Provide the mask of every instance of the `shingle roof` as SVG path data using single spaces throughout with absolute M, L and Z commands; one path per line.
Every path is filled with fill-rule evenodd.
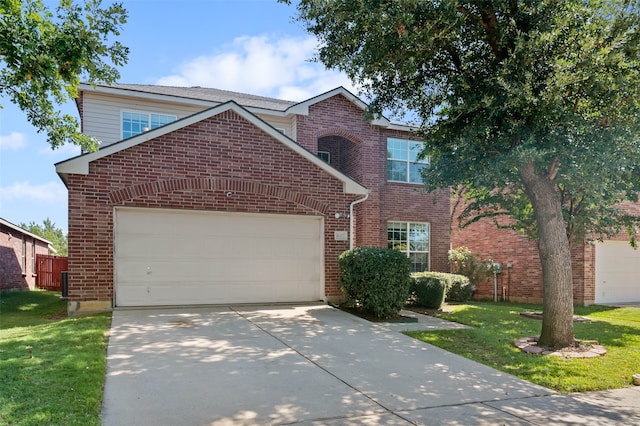
M 223 103 L 229 101 L 233 101 L 245 107 L 253 107 L 280 111 L 284 111 L 293 105 L 297 104 L 297 102 L 288 101 L 224 90 L 200 87 L 182 87 L 153 85 L 131 84 L 114 84 L 109 87 L 140 92 L 207 101 Z

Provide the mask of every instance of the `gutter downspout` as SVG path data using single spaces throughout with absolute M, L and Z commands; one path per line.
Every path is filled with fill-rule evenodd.
M 354 245 L 354 207 L 357 203 L 358 204 L 367 200 L 369 196 L 368 192 L 363 198 L 353 201 L 350 205 L 350 209 L 349 213 L 350 223 L 349 245 L 349 249 L 353 251 Z

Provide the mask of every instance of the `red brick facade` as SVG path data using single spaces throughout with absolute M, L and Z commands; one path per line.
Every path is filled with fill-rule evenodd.
M 108 309 L 113 298 L 113 213 L 116 206 L 323 216 L 324 220 L 325 295 L 329 298 L 340 298 L 337 257 L 349 247 L 349 241 L 335 241 L 334 231 L 349 231 L 349 219 L 335 219 L 335 212 L 349 212 L 350 203 L 363 196 L 343 193 L 343 183 L 232 111 L 228 111 L 112 154 L 89 163 L 89 174 L 68 174 L 67 181 L 69 196 L 69 312 Z M 433 196 L 421 193 L 419 185 L 389 184 L 386 180 L 386 136 L 407 137 L 407 133 L 386 130 L 363 121 L 363 112 L 343 96 L 336 96 L 311 106 L 309 116 L 298 116 L 297 125 L 298 144 L 317 154 L 319 139 L 331 144 L 334 150 L 343 149 L 342 162 L 334 166 L 371 191 L 369 199 L 356 206 L 356 245 L 386 246 L 386 222 L 390 220 L 429 222 L 431 226 L 431 270 L 448 271 L 447 254 L 449 247 L 449 193 L 438 194 L 434 205 Z M 236 196 L 227 198 L 226 191 L 232 191 Z
M 497 275 L 498 289 L 498 298 L 516 302 L 541 303 L 543 298 L 543 289 L 541 264 L 536 243 L 518 232 L 506 229 L 500 229 L 490 220 L 481 220 L 463 229 L 457 228 L 457 219 L 455 219 L 451 235 L 452 247 L 466 246 L 475 254 L 484 259 L 490 259 L 503 264 L 503 273 Z M 578 245 L 572 248 L 573 296 L 575 305 L 589 305 L 595 302 L 595 247 L 591 244 Z M 479 299 L 494 299 L 494 284 L 492 279 L 476 288 L 475 297 Z M 640 205 L 629 204 L 624 207 L 635 214 L 640 213 Z M 628 235 L 621 234 L 611 240 L 628 241 Z
M 39 254 L 48 254 L 48 243 L 38 239 L 32 235 L 24 232 L 14 226 L 0 223 L 0 291 L 11 290 L 33 290 L 36 286 L 36 266 L 35 257 Z

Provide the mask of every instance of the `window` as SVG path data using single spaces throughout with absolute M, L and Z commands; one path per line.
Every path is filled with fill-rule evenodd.
M 399 250 L 407 254 L 411 261 L 412 265 L 412 272 L 421 272 L 429 270 L 430 227 L 428 223 L 396 222 L 388 222 L 387 228 L 388 238 L 388 247 Z
M 330 152 L 326 151 L 318 151 L 317 155 L 320 159 L 328 164 L 330 164 Z
M 34 239 L 32 240 L 31 253 L 31 266 L 32 266 L 31 270 L 34 275 L 36 272 L 36 240 Z
M 27 253 L 26 240 L 24 235 L 23 234 L 22 241 L 21 264 L 21 269 L 23 274 L 26 274 L 26 261 Z
M 140 134 L 144 132 L 164 125 L 176 120 L 178 118 L 173 115 L 169 115 L 153 113 L 144 113 L 128 112 L 124 111 L 122 114 L 122 137 L 125 139 Z
M 415 183 L 421 184 L 423 182 L 421 172 L 429 163 L 429 158 L 418 160 L 418 155 L 424 147 L 424 143 L 420 142 L 393 138 L 388 138 L 387 143 L 387 153 L 388 181 Z

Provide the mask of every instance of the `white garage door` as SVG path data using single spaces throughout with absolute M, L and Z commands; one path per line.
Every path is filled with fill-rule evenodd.
M 604 304 L 609 303 L 617 303 L 640 302 L 640 249 L 634 250 L 626 241 L 607 241 L 596 245 L 596 257 L 595 302 Z
M 116 306 L 141 306 L 164 305 L 319 301 L 324 295 L 322 285 L 323 277 L 322 218 L 306 216 L 202 212 L 133 208 L 116 208 L 114 231 L 115 299 Z

